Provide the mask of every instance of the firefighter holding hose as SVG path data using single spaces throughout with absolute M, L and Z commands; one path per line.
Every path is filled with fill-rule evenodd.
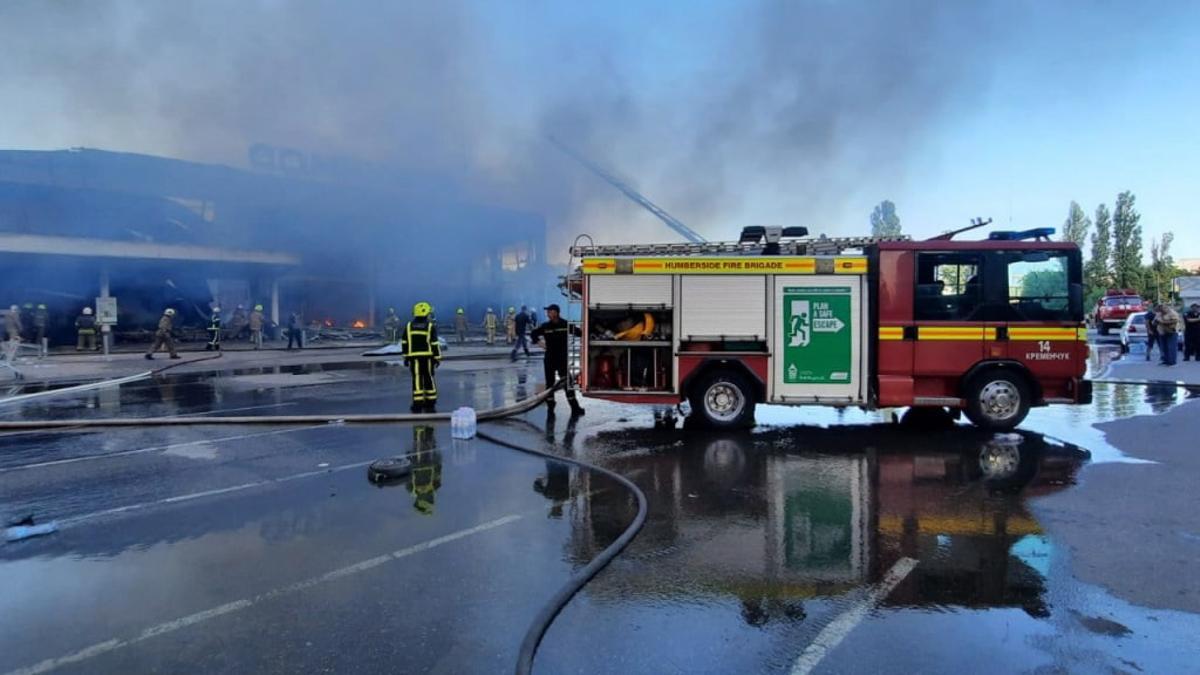
M 440 363 L 442 356 L 435 323 L 432 319 L 432 306 L 427 302 L 417 302 L 413 308 L 413 318 L 406 324 L 402 338 L 402 350 L 405 365 L 409 368 L 412 376 L 412 402 L 411 411 L 415 413 L 435 411 L 438 396 L 434 371 Z

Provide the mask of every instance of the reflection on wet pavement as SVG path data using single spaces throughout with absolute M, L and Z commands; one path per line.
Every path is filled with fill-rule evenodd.
M 480 441 L 451 440 L 445 426 L 325 427 L 192 429 L 9 435 L 0 465 L 0 491 L 8 506 L 62 519 L 106 512 L 49 538 L 0 549 L 0 578 L 6 589 L 55 589 L 53 593 L 7 592 L 0 601 L 5 616 L 25 615 L 25 626 L 0 638 L 0 672 L 319 575 L 512 515 L 520 520 L 424 556 L 374 569 L 285 602 L 256 604 L 243 620 L 221 620 L 90 662 L 84 671 L 178 670 L 184 662 L 199 670 L 303 670 L 314 666 L 379 673 L 396 669 L 391 651 L 370 643 L 379 632 L 423 637 L 409 644 L 410 663 L 450 672 L 494 670 L 510 661 L 524 626 L 559 583 L 619 536 L 637 509 L 632 497 L 585 470 L 512 454 Z M 594 402 L 586 418 L 547 418 L 541 410 L 493 428 L 511 440 L 606 465 L 633 479 L 647 493 L 651 517 L 631 547 L 568 606 L 549 632 L 537 665 L 540 672 L 789 672 L 804 647 L 904 558 L 918 561 L 860 630 L 882 645 L 951 633 L 970 649 L 949 650 L 936 661 L 866 648 L 830 652 L 830 670 L 959 671 L 975 667 L 973 653 L 1000 650 L 1004 633 L 1018 636 L 997 664 L 1034 670 L 1065 658 L 1043 642 L 1071 626 L 1096 639 L 1120 639 L 1138 664 L 1177 664 L 1172 651 L 1146 656 L 1137 636 L 1104 635 L 1101 613 L 1080 605 L 1060 551 L 1031 514 L 1028 499 L 1068 487 L 1088 459 L 1121 459 L 1090 425 L 1096 421 L 1163 410 L 1194 395 L 1178 388 L 1099 385 L 1094 406 L 1036 410 L 1021 433 L 997 436 L 962 425 L 935 428 L 891 423 L 892 412 L 760 406 L 760 426 L 752 433 L 718 434 L 654 427 L 652 410 Z M 331 412 L 407 409 L 403 370 L 377 362 L 367 366 L 170 377 L 79 398 L 45 401 L 3 415 L 52 416 Z M 475 370 L 447 370 L 440 381 L 444 406 L 493 407 L 536 392 L 541 376 L 487 362 Z M 369 484 L 364 465 L 383 456 L 406 456 L 413 471 L 392 485 Z M 378 591 L 396 582 L 423 592 L 394 598 Z M 255 638 L 266 625 L 279 640 L 266 650 Z M 1084 662 L 1097 668 L 1111 664 L 1104 650 Z M 61 459 L 72 462 L 33 469 L 25 465 Z

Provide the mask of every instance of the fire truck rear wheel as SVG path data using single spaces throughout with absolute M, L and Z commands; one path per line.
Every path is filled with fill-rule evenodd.
M 967 388 L 967 402 L 966 413 L 971 422 L 978 427 L 991 430 L 1008 430 L 1014 428 L 1022 422 L 1028 413 L 1030 406 L 1031 398 L 1029 386 L 1020 374 L 1000 370 L 984 371 L 972 379 Z
M 716 429 L 732 429 L 743 428 L 752 425 L 756 403 L 754 389 L 744 375 L 734 370 L 720 369 L 701 375 L 690 387 L 689 400 L 692 412 L 705 427 Z

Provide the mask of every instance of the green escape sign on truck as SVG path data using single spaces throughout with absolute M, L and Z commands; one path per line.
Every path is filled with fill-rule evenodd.
M 783 383 L 788 384 L 844 384 L 850 382 L 852 361 L 851 286 L 814 286 L 810 287 L 784 287 L 783 292 Z

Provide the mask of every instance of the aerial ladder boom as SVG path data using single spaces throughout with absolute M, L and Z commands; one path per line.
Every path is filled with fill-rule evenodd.
M 704 243 L 706 239 L 680 221 L 627 184 L 606 171 L 602 168 L 552 136 L 548 139 L 561 151 L 575 160 L 620 191 L 627 197 L 647 210 L 692 244 Z

